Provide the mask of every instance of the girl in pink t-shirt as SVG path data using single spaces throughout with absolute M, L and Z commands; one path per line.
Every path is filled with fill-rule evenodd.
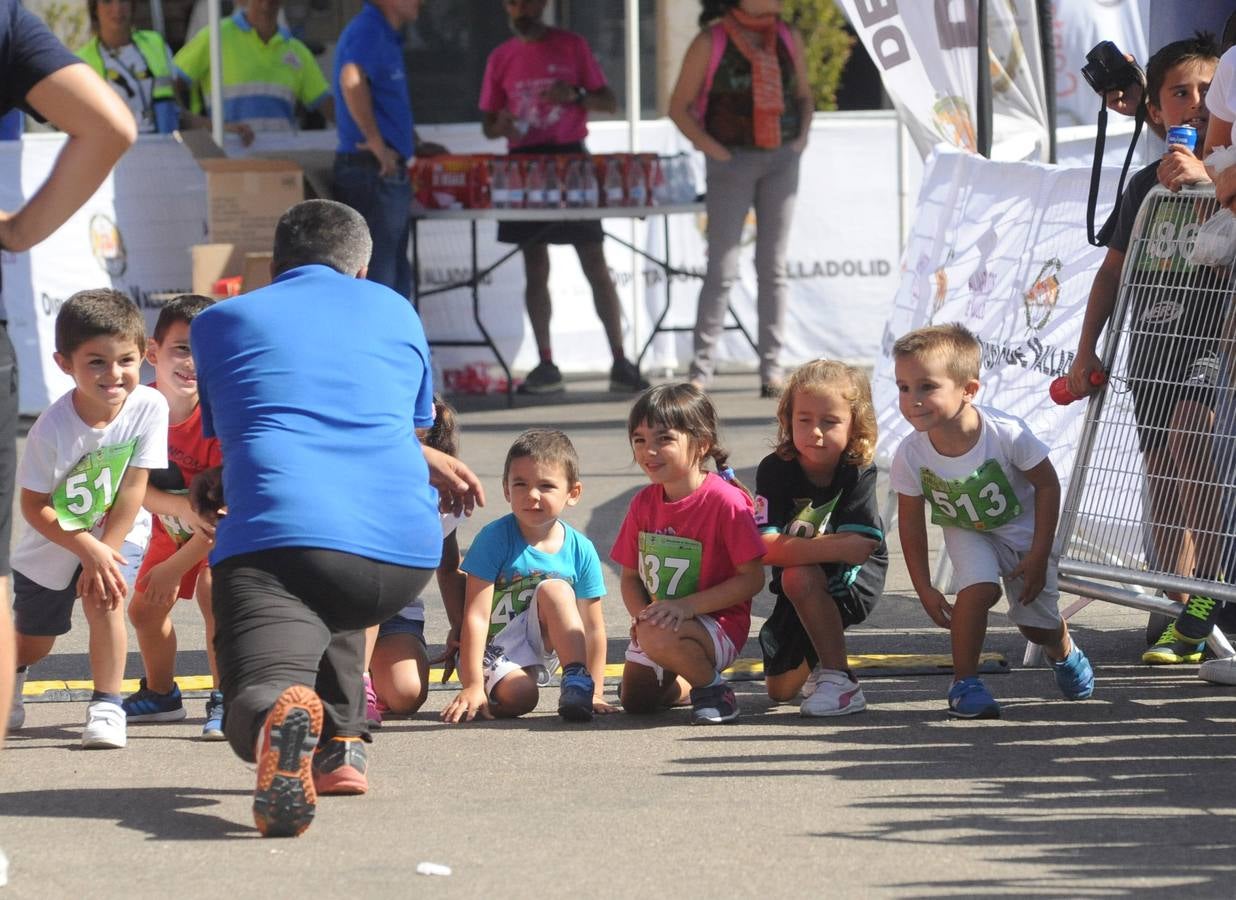
M 634 457 L 653 483 L 634 497 L 610 555 L 622 568 L 620 593 L 633 622 L 621 687 L 621 700 L 627 712 L 646 713 L 682 703 L 689 692 L 695 724 L 731 722 L 739 716 L 735 694 L 720 674 L 737 656 L 749 634 L 751 598 L 762 588 L 764 544 L 754 521 L 752 498 L 726 464 L 728 453 L 718 442 L 716 410 L 703 392 L 691 384 L 653 386 L 638 398 L 628 418 L 628 433 Z M 702 466 L 707 457 L 713 460 L 718 473 L 707 473 Z

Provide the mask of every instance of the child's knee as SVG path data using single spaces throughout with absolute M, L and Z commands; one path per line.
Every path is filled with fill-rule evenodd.
M 818 565 L 788 566 L 781 572 L 781 587 L 787 598 L 794 604 L 806 601 L 819 601 L 831 598 L 823 571 Z
M 675 649 L 680 641 L 680 635 L 671 629 L 648 623 L 640 620 L 636 626 L 635 635 L 641 649 L 654 661 Z
M 136 629 L 141 630 L 161 624 L 171 611 L 154 605 L 147 602 L 144 594 L 135 594 L 128 606 L 127 617 Z
M 501 717 L 518 717 L 535 709 L 539 698 L 539 691 L 535 680 L 524 672 L 514 672 L 496 684 L 490 694 L 491 708 L 495 715 Z
M 766 675 L 766 689 L 768 697 L 772 700 L 779 703 L 791 701 L 797 697 L 806 679 L 805 674 L 796 671 L 775 675 Z
M 956 602 L 965 605 L 973 605 L 989 611 L 999 600 L 1001 596 L 1001 588 L 999 584 L 985 582 L 967 586 L 959 591 L 956 596 Z
M 572 623 L 580 621 L 574 588 L 565 580 L 554 578 L 541 582 L 537 587 L 537 602 L 539 614 L 543 621 L 549 617 L 560 622 Z
M 664 708 L 661 696 L 662 692 L 659 686 L 654 684 L 635 684 L 625 679 L 620 686 L 619 696 L 624 711 L 632 714 L 643 715 L 652 714 Z

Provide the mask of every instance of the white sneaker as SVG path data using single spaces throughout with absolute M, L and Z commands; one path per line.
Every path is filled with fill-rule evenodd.
M 16 673 L 12 704 L 8 717 L 7 730 L 11 732 L 22 729 L 25 719 L 25 712 L 23 700 L 23 693 L 24 685 L 27 679 L 28 671 L 17 671 Z
M 1203 680 L 1214 684 L 1231 685 L 1236 685 L 1236 656 L 1227 658 L 1210 660 L 1203 663 L 1199 668 L 1198 676 Z
M 120 704 L 102 700 L 89 703 L 86 724 L 82 733 L 81 746 L 87 749 L 118 749 L 126 746 L 126 715 Z
M 810 697 L 816 690 L 822 673 L 828 671 L 817 665 L 812 669 L 800 690 L 800 697 L 805 700 Z
M 815 688 L 809 697 L 804 700 L 800 708 L 801 715 L 812 717 L 828 717 L 845 715 L 860 712 L 866 708 L 865 698 L 858 682 L 845 672 L 827 669 L 820 669 Z

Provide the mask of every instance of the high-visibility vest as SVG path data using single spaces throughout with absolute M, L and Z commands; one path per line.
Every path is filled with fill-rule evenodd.
M 144 30 L 134 30 L 131 35 L 133 43 L 142 55 L 153 82 L 151 98 L 152 109 L 158 133 L 169 133 L 179 128 L 179 111 L 174 89 L 174 84 L 167 56 L 166 46 L 159 32 Z M 97 34 L 76 54 L 102 77 L 106 78 L 106 68 L 103 58 L 99 39 Z

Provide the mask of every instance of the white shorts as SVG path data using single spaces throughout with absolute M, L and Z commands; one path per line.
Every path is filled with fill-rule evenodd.
M 693 617 L 705 628 L 712 640 L 717 671 L 722 672 L 737 659 L 739 651 L 714 617 L 704 614 Z M 663 667 L 652 661 L 644 652 L 636 640 L 632 638 L 625 653 L 625 660 L 654 669 L 659 682 L 665 676 Z
M 559 664 L 557 653 L 553 651 L 546 651 L 539 621 L 537 600 L 542 583 L 535 591 L 527 609 L 516 616 L 496 635 L 491 639 L 485 650 L 483 661 L 483 677 L 486 696 L 490 696 L 497 684 L 514 671 L 528 668 L 534 673 L 539 687 L 548 686 L 551 674 L 557 671 Z
M 1043 590 L 1031 604 L 1023 604 L 1019 601 L 1023 588 L 1023 579 L 1009 578 L 1005 574 L 1015 569 L 1025 554 L 1015 549 L 995 534 L 983 534 L 960 528 L 946 527 L 943 531 L 948 555 L 954 570 L 953 578 L 948 592 L 954 594 L 965 588 L 982 583 L 1003 584 L 1010 620 L 1017 626 L 1050 629 L 1057 627 L 1062 622 L 1058 609 L 1059 593 L 1057 583 L 1057 556 L 1053 553 L 1048 562 Z

